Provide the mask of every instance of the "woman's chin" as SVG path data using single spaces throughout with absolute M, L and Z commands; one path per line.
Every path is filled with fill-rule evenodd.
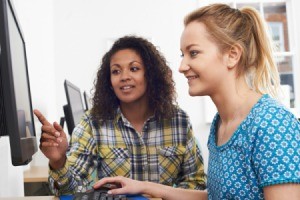
M 201 90 L 195 90 L 189 89 L 189 95 L 193 97 L 196 96 L 205 96 L 208 94 L 203 90 L 199 91 Z
M 199 96 L 199 94 L 193 91 L 189 90 L 189 95 L 192 96 Z

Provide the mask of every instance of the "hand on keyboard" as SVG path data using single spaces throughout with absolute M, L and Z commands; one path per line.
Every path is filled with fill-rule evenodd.
M 110 190 L 108 187 L 99 187 L 101 188 L 91 190 L 83 193 L 76 193 L 73 200 L 128 200 L 126 196 L 127 195 L 114 195 L 106 193 Z

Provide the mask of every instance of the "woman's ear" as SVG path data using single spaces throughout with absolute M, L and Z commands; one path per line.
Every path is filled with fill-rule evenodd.
M 242 49 L 240 45 L 238 44 L 234 44 L 236 45 L 232 45 L 228 52 L 228 56 L 227 65 L 228 68 L 234 68 L 238 63 L 240 59 L 242 53 Z

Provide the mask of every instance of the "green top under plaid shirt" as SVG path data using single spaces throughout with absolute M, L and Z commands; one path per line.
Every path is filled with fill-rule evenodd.
M 150 117 L 144 124 L 142 132 L 138 133 L 124 116 L 119 109 L 114 119 L 100 123 L 92 119 L 89 112 L 85 113 L 80 123 L 75 127 L 71 138 L 65 166 L 59 170 L 50 170 L 49 175 L 49 181 L 52 192 L 57 195 L 79 192 L 83 192 L 91 188 L 96 181 L 104 177 L 123 176 L 142 181 L 149 181 L 177 187 L 193 189 L 206 189 L 206 177 L 204 173 L 203 158 L 194 138 L 191 124 L 188 115 L 182 110 L 178 108 L 176 114 L 170 119 L 159 119 L 156 117 Z

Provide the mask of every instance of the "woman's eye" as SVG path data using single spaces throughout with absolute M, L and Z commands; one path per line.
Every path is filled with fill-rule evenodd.
M 180 57 L 183 58 L 184 56 L 183 52 L 182 54 L 181 52 Z
M 192 50 L 191 52 L 190 50 L 190 55 L 191 57 L 195 57 L 198 53 L 198 51 Z
M 131 66 L 131 71 L 138 71 L 140 69 L 138 67 L 134 66 L 132 68 Z
M 118 70 L 112 70 L 111 73 L 112 74 L 116 75 L 120 73 L 120 71 Z

